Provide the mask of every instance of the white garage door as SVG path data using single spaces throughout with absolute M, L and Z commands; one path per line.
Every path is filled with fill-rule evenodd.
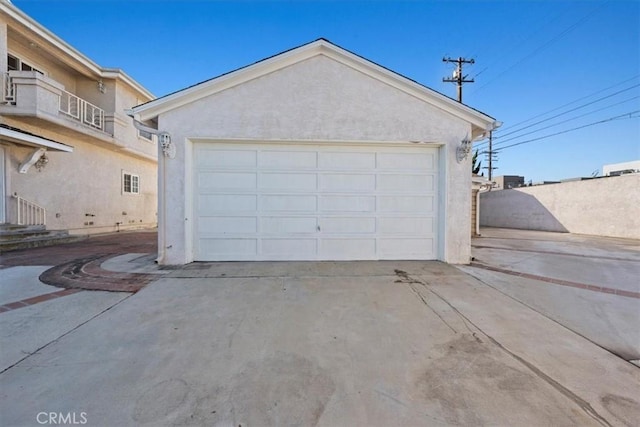
M 194 259 L 198 261 L 251 260 L 332 260 L 435 259 L 437 244 L 437 149 L 423 146 L 371 146 L 319 144 L 225 144 L 213 143 L 194 143 Z

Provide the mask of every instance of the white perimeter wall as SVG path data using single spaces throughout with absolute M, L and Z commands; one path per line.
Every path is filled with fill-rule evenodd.
M 635 174 L 582 181 L 578 181 L 506 190 L 493 191 L 481 194 L 480 201 L 480 226 L 564 232 L 593 235 L 640 239 L 640 174 Z

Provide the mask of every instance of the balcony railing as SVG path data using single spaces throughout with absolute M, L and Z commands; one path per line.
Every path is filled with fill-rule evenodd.
M 61 90 L 59 86 L 52 92 L 38 92 L 28 93 L 26 99 L 33 95 L 39 106 L 42 99 L 39 94 L 44 93 L 52 97 L 58 97 L 58 112 L 86 126 L 103 131 L 105 131 L 105 114 L 104 110 L 77 96 L 69 92 Z M 0 103 L 16 105 L 20 108 L 20 102 L 17 98 L 23 96 L 18 94 L 18 86 L 27 79 L 36 79 L 36 77 L 26 76 L 17 74 L 13 76 L 9 73 L 0 73 L 1 92 Z M 28 84 L 26 88 L 39 88 L 40 82 L 43 77 L 37 77 L 36 85 Z M 53 103 L 42 102 L 42 105 L 49 106 L 53 106 Z M 17 85 L 15 78 L 20 78 Z
M 0 72 L 0 84 L 1 82 L 0 91 L 0 103 L 15 103 L 15 85 L 11 80 L 7 72 Z
M 59 104 L 59 111 L 64 114 L 76 120 L 85 125 L 104 131 L 104 111 L 98 107 L 79 97 L 66 91 L 62 91 Z

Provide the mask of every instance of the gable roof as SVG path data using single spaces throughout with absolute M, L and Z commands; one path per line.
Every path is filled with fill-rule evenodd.
M 316 56 L 323 55 L 398 89 L 472 124 L 474 131 L 472 136 L 480 135 L 497 127 L 494 118 L 442 94 L 421 84 L 338 46 L 323 38 L 314 41 L 218 76 L 137 106 L 127 112 L 138 121 L 150 120 L 164 113 L 195 101 Z

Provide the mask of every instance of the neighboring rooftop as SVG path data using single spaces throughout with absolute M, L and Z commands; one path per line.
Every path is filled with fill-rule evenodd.
M 640 160 L 604 165 L 602 175 L 605 176 L 613 176 L 625 174 L 630 173 L 640 173 Z

